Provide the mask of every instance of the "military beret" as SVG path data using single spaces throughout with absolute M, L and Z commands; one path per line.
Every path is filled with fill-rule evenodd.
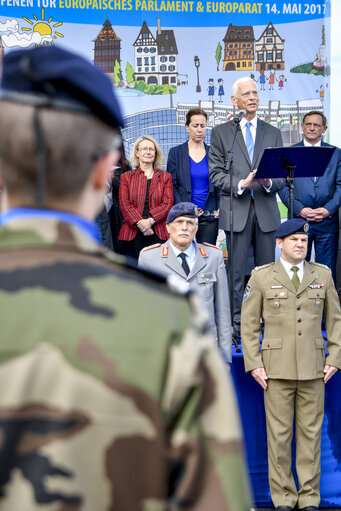
M 180 216 L 184 216 L 192 218 L 198 218 L 198 210 L 197 206 L 190 202 L 182 202 L 173 206 L 169 212 L 166 220 L 166 224 L 170 223 L 171 222 L 176 218 Z
M 297 218 L 291 219 L 284 222 L 279 226 L 276 232 L 276 238 L 283 238 L 290 235 L 295 234 L 308 234 L 309 225 L 304 219 Z
M 122 113 L 114 93 L 110 79 L 89 61 L 78 55 L 54 46 L 43 46 L 30 49 L 23 49 L 9 52 L 3 59 L 3 70 L 0 91 L 0 98 L 17 102 L 58 109 L 81 112 L 93 115 L 112 127 L 123 126 Z

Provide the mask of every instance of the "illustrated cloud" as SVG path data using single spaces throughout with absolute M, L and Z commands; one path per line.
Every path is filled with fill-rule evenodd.
M 17 20 L 15 19 L 9 19 L 2 23 L 0 21 L 0 32 L 6 32 L 8 31 L 13 32 L 17 32 L 19 29 L 19 25 Z

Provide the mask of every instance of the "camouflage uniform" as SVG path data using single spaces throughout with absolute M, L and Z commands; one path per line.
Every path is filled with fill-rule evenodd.
M 165 284 L 123 265 L 119 256 L 109 255 L 75 225 L 46 218 L 33 219 L 23 217 L 8 223 L 0 229 L 0 302 L 2 335 L 0 353 L 0 510 L 58 511 L 153 511 L 185 509 L 203 511 L 244 510 L 251 504 L 242 451 L 241 432 L 232 385 L 217 351 L 204 331 L 204 322 L 193 296 L 179 296 L 170 291 Z

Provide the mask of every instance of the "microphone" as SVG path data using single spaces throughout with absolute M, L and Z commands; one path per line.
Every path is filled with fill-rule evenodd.
M 246 114 L 246 110 L 242 109 L 241 109 L 238 114 L 237 114 L 233 120 L 233 122 L 237 125 L 239 125 L 240 121 L 243 119 Z

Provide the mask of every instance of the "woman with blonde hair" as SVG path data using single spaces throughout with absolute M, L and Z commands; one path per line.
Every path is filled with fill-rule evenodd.
M 148 135 L 142 135 L 135 142 L 131 154 L 131 163 L 133 170 L 124 173 L 121 177 L 119 192 L 119 201 L 124 220 L 120 231 L 119 238 L 122 242 L 123 253 L 137 259 L 142 248 L 157 243 L 161 243 L 168 238 L 165 222 L 169 211 L 173 205 L 173 188 L 171 175 L 167 172 L 160 169 L 163 164 L 163 156 L 159 146 L 155 139 Z

